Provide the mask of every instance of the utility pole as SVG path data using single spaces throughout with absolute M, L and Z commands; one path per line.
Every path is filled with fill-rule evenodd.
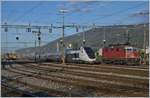
M 35 39 L 35 44 L 34 42 L 35 46 L 35 50 L 36 50 L 36 34 L 37 32 L 36 31 L 32 31 L 33 35 L 34 33 Z M 36 63 L 36 51 L 35 51 L 34 56 L 34 60 Z
M 41 36 L 40 28 L 39 31 L 32 31 L 33 34 L 35 34 L 35 49 L 36 47 L 36 35 L 38 38 L 39 47 L 40 49 L 41 39 L 40 34 Z M 39 61 L 40 59 L 40 52 L 41 52 L 39 48 Z M 35 53 L 35 62 L 36 60 L 36 51 Z
M 126 29 L 127 41 L 127 42 L 125 43 L 130 44 L 129 40 L 130 40 L 129 34 L 129 30 L 127 26 Z
M 41 53 L 40 45 L 41 43 L 41 39 L 40 35 L 41 35 L 40 29 L 39 28 L 38 35 L 39 47 L 39 61 L 40 59 L 41 54 L 40 56 Z
M 86 43 L 85 36 L 85 31 L 83 26 L 82 30 L 83 28 L 83 46 L 85 46 L 85 41 Z
M 147 40 L 146 35 L 147 37 L 146 32 L 146 24 L 144 24 L 144 42 L 143 46 L 144 50 L 144 64 L 146 64 L 146 44 Z
M 62 38 L 61 42 L 62 46 L 62 64 L 65 64 L 65 49 L 64 36 L 65 27 L 64 24 L 64 16 L 65 18 L 64 14 L 68 11 L 66 10 L 60 10 L 60 13 L 62 13 Z
M 36 34 L 35 36 L 35 50 L 36 48 Z M 34 56 L 35 54 L 35 63 L 36 61 L 36 50 Z
M 103 31 L 104 35 L 103 33 L 104 37 L 103 42 L 103 47 L 105 47 L 106 40 L 105 35 L 105 25 L 104 27 L 104 33 Z
M 8 43 L 7 39 L 8 41 L 7 36 L 8 28 L 5 28 L 4 30 L 6 33 L 5 37 L 6 35 L 6 54 L 8 52 L 7 49 L 7 45 Z M 7 23 L 3 23 L 6 25 L 7 25 Z

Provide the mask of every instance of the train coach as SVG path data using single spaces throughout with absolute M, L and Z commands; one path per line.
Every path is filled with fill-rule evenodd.
M 65 62 L 68 63 L 87 63 L 91 64 L 95 63 L 99 63 L 101 62 L 97 62 L 96 59 L 94 52 L 90 47 L 81 47 L 78 49 L 66 49 L 65 54 Z M 35 53 L 34 55 L 34 53 L 30 54 L 28 54 L 27 53 L 26 58 L 30 60 L 35 60 L 35 59 L 36 57 L 36 62 L 37 61 L 41 61 L 54 62 L 62 62 L 62 57 L 61 59 L 62 55 L 61 52 L 56 52 L 58 53 L 50 53 L 40 54 L 40 60 L 39 57 L 38 53 L 35 58 Z
M 130 45 L 122 44 L 114 44 L 110 45 L 108 47 L 104 47 L 102 50 L 102 61 L 105 63 L 109 63 L 120 64 L 124 64 L 131 65 L 140 64 L 140 57 L 138 49 Z

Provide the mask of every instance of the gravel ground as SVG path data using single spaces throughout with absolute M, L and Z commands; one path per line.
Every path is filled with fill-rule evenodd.
M 91 70 L 91 73 L 95 73 L 98 72 L 100 76 L 103 75 L 104 71 L 107 72 L 104 74 L 108 74 L 106 76 L 109 74 L 113 76 L 112 78 L 112 82 L 110 78 L 106 81 L 107 80 L 101 80 L 101 78 L 95 78 L 90 76 L 91 77 L 85 77 L 85 76 L 81 74 L 81 76 L 78 75 L 65 73 L 66 72 L 68 72 L 64 70 L 64 73 L 58 71 L 51 72 L 51 69 L 49 72 L 35 69 L 28 67 L 30 68 L 26 68 L 17 64 L 15 64 L 11 66 L 7 66 L 8 69 L 15 70 L 14 68 L 17 68 L 26 70 L 34 72 L 39 72 L 44 75 L 45 75 L 44 77 L 54 76 L 62 78 L 71 79 L 76 79 L 80 81 L 85 81 L 85 84 L 89 84 L 88 83 L 88 81 L 92 81 L 90 83 L 99 83 L 96 85 L 101 86 L 99 85 L 107 86 L 106 84 L 112 85 L 116 85 L 116 90 L 118 91 L 113 91 L 114 88 L 113 87 L 111 92 L 111 90 L 105 91 L 103 89 L 101 90 L 87 88 L 74 85 L 66 84 L 59 82 L 52 81 L 50 80 L 46 80 L 38 78 L 33 77 L 29 77 L 15 73 L 11 72 L 8 70 L 2 70 L 2 76 L 5 76 L 10 77 L 14 79 L 18 79 L 19 81 L 38 86 L 45 88 L 53 89 L 66 92 L 75 93 L 81 96 L 86 96 L 91 97 L 96 96 L 94 97 L 101 96 L 135 96 L 148 97 L 148 90 L 145 89 L 144 88 L 142 92 L 142 86 L 141 87 L 141 90 L 135 89 L 136 90 L 125 88 L 124 91 L 121 88 L 122 91 L 117 90 L 117 89 L 119 86 L 120 85 L 125 86 L 129 87 L 128 86 L 132 87 L 133 85 L 133 84 L 140 83 L 138 86 L 139 88 L 140 86 L 140 85 L 144 85 L 143 83 L 148 83 L 148 80 L 145 81 L 145 78 L 149 75 L 147 75 L 148 71 L 145 71 L 146 68 L 143 70 L 137 70 L 141 68 L 140 67 L 138 68 L 136 67 L 134 72 L 134 68 L 129 67 L 122 68 L 122 70 L 120 66 L 115 67 L 111 69 L 112 66 L 108 65 L 107 67 L 109 68 L 104 67 L 94 68 L 91 64 L 90 66 L 85 68 L 81 66 L 71 65 L 72 67 L 67 70 L 70 70 L 75 70 L 79 71 L 79 69 L 83 72 L 85 72 Z M 133 83 L 132 82 L 132 81 L 125 83 L 118 82 L 114 82 L 115 78 L 119 76 L 125 78 L 130 77 L 133 81 Z M 21 84 L 18 84 L 10 82 L 9 84 L 14 85 L 20 86 L 20 88 L 28 91 L 32 91 L 36 92 L 39 91 L 43 91 L 39 89 L 33 89 L 27 86 L 21 86 Z M 58 67 L 62 64 L 56 64 L 52 65 L 47 63 L 47 65 L 41 65 L 47 69 L 51 67 L 55 68 L 63 69 L 61 68 L 67 65 L 62 65 L 62 67 Z M 141 81 L 143 78 L 144 81 L 143 82 L 139 82 L 137 81 Z M 141 73 L 143 77 L 140 76 L 140 71 Z M 117 72 L 119 74 L 114 74 L 115 71 L 115 73 Z M 139 71 L 138 75 L 137 73 L 136 75 L 137 71 Z M 127 74 L 130 76 L 126 76 L 126 72 Z M 148 85 L 146 84 L 146 85 L 146 89 Z M 72 95 L 67 95 L 70 96 L 74 96 Z M 58 65 L 56 67 L 54 65 Z M 124 72 L 120 72 L 122 71 L 126 71 Z M 95 85 L 97 84 L 93 84 L 91 85 Z M 88 73 L 89 75 L 91 74 L 89 73 Z M 102 78 L 102 79 L 106 79 L 104 78 Z M 72 69 L 75 68 L 77 69 Z M 118 70 L 119 70 L 121 71 L 117 71 Z M 132 76 L 134 75 L 135 77 Z M 113 79 L 114 76 L 114 81 Z

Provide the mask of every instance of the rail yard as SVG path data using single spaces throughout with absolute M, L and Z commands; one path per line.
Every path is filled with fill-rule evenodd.
M 21 63 L 23 64 L 16 63 L 9 65 L 5 66 L 5 67 L 2 71 L 2 95 L 4 96 L 11 96 L 11 93 L 16 96 L 38 96 L 39 93 L 42 96 L 96 96 L 139 96 L 144 97 L 148 96 L 149 90 L 149 78 L 148 76 L 149 70 L 148 66 L 144 65 L 138 66 L 127 66 L 107 64 L 92 65 L 82 64 L 67 64 L 51 63 L 47 62 L 35 63 L 29 62 L 27 63 Z M 10 89 L 10 95 L 7 91 L 9 91 Z M 12 89 L 12 88 L 16 88 L 17 90 Z M 4 90 L 4 89 L 8 89 L 9 90 Z M 4 94 L 7 93 L 7 95 Z
M 56 2 L 52 0 L 50 1 L 5 1 L 1 1 L 2 7 L 2 11 L 1 34 L 2 38 L 1 43 L 1 97 L 149 97 L 149 1 L 109 1 L 105 0 L 101 1 L 83 0 L 76 1 L 74 0 L 60 1 Z

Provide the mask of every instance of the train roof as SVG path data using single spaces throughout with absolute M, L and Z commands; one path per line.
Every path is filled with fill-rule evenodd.
M 130 47 L 134 47 L 136 46 L 129 44 L 131 43 L 127 43 L 123 44 L 111 44 L 108 46 L 104 48 L 115 48 L 113 47 L 117 48 L 121 48 Z

